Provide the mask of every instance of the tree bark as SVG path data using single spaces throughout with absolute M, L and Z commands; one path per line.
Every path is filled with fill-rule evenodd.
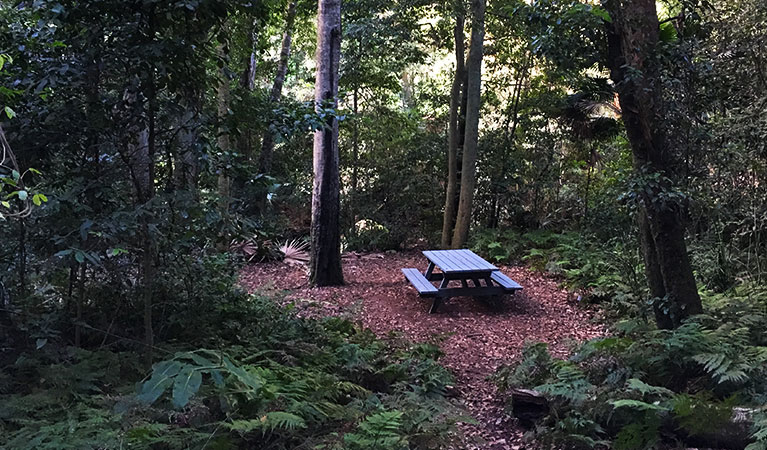
M 359 161 L 359 123 L 361 119 L 359 111 L 359 86 L 355 83 L 353 90 L 352 113 L 353 111 L 352 132 L 352 170 L 350 182 L 352 195 L 356 195 L 358 189 Z M 351 202 L 353 207 L 353 202 Z
M 338 140 L 338 123 L 334 116 L 328 116 L 324 127 L 314 133 L 313 168 L 314 176 L 312 202 L 310 281 L 314 286 L 343 285 L 340 249 L 340 225 L 339 221 L 340 203 L 340 186 Z M 341 0 L 319 0 L 318 14 L 315 99 L 317 111 L 327 106 L 337 107 L 338 73 L 340 58 L 341 28 Z
M 606 24 L 608 33 L 608 58 L 612 79 L 618 90 L 623 120 L 632 149 L 634 170 L 641 176 L 659 174 L 660 181 L 645 187 L 639 195 L 639 229 L 648 280 L 653 297 L 656 320 L 659 327 L 668 328 L 678 326 L 686 317 L 703 312 L 685 242 L 685 229 L 682 218 L 682 205 L 674 199 L 669 199 L 663 193 L 672 188 L 672 181 L 678 177 L 679 158 L 671 148 L 664 123 L 670 119 L 665 112 L 660 71 L 656 49 L 659 39 L 659 23 L 654 0 L 609 0 L 605 5 L 613 21 Z
M 219 197 L 218 208 L 222 217 L 228 217 L 231 200 L 231 181 L 228 168 L 230 159 L 231 143 L 228 128 L 225 122 L 228 115 L 230 100 L 230 81 L 225 70 L 221 69 L 220 78 L 217 90 L 217 109 L 219 124 L 217 143 L 219 150 L 222 155 L 222 160 L 219 165 L 218 174 L 217 185 Z M 220 44 L 218 48 L 219 57 L 226 61 L 227 57 L 224 44 Z
M 461 167 L 460 192 L 456 223 L 453 235 L 452 248 L 459 248 L 466 245 L 470 228 L 472 207 L 476 182 L 476 167 L 479 119 L 481 96 L 481 67 L 483 55 L 485 0 L 472 0 L 471 4 L 472 20 L 472 28 L 467 70 L 468 79 L 467 86 L 466 126 Z
M 255 87 L 255 82 L 257 62 L 259 27 L 258 19 L 254 19 L 250 31 L 250 53 L 245 59 L 244 68 L 240 77 L 240 85 L 245 91 L 249 93 L 253 91 Z M 240 154 L 240 158 L 245 164 L 253 160 L 253 135 L 250 127 L 244 127 L 244 129 L 240 129 L 237 144 Z M 238 186 L 244 184 L 244 180 L 238 179 Z
M 189 192 L 194 199 L 198 199 L 198 183 L 199 173 L 198 150 L 198 133 L 199 125 L 198 121 L 200 111 L 199 98 L 193 93 L 187 98 L 181 100 L 184 109 L 179 119 L 179 129 L 176 141 L 177 149 L 175 157 L 173 177 L 175 189 Z
M 280 99 L 288 68 L 289 59 L 296 14 L 296 2 L 291 0 L 286 13 L 286 20 L 277 72 L 274 81 L 270 95 L 270 103 L 275 105 Z M 272 130 L 267 128 L 263 136 L 261 153 L 259 159 L 259 172 L 265 174 L 269 174 L 272 169 L 274 146 L 274 135 Z
M 151 351 L 153 347 L 154 339 L 152 314 L 153 306 L 153 288 L 155 277 L 155 263 L 157 255 L 157 247 L 150 230 L 150 221 L 149 214 L 146 210 L 155 195 L 154 176 L 155 170 L 153 150 L 150 140 L 150 121 L 146 116 L 143 105 L 143 100 L 134 86 L 125 90 L 120 114 L 123 116 L 121 122 L 126 124 L 125 134 L 128 142 L 121 151 L 122 157 L 129 169 L 134 190 L 135 198 L 134 202 L 137 209 L 141 209 L 139 216 L 139 222 L 138 243 L 141 251 L 139 259 L 139 292 L 143 302 L 144 310 L 144 342 L 146 346 L 147 359 L 151 362 Z
M 246 60 L 246 66 L 242 74 L 240 82 L 241 86 L 248 91 L 252 91 L 255 87 L 255 81 L 257 62 L 256 53 L 258 44 L 259 28 L 259 24 L 257 19 L 254 19 L 252 25 L 250 37 L 251 51 Z
M 444 211 L 441 244 L 441 248 L 449 248 L 451 243 L 453 228 L 455 224 L 457 207 L 456 201 L 458 190 L 458 150 L 460 138 L 459 121 L 459 109 L 461 105 L 461 93 L 465 88 L 463 82 L 465 75 L 465 67 L 464 63 L 465 53 L 464 18 L 463 14 L 457 14 L 454 32 L 456 67 L 451 90 L 451 95 L 448 130 L 448 153 L 447 158 L 448 168 L 445 205 Z

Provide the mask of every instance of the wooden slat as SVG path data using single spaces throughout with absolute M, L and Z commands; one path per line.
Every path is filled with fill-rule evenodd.
M 450 263 L 442 258 L 440 251 L 424 251 L 423 253 L 426 258 L 433 262 L 444 272 L 449 271 L 452 267 Z
M 516 282 L 505 275 L 499 271 L 492 272 L 491 278 L 496 282 L 501 285 L 504 289 L 514 291 L 523 289 L 517 282 Z
M 466 265 L 464 261 L 459 258 L 457 258 L 454 251 L 445 251 L 440 255 L 444 260 L 449 261 L 451 267 L 450 271 L 456 272 L 463 271 L 472 270 L 473 268 Z
M 424 251 L 423 254 L 429 261 L 434 262 L 444 273 L 460 273 L 489 272 L 497 269 L 496 267 L 483 259 L 469 250 L 442 250 Z
M 491 270 L 497 270 L 498 268 L 470 250 L 466 249 L 462 250 L 459 250 L 460 254 L 465 258 L 473 262 L 478 266 L 476 267 Z
M 438 289 L 428 281 L 418 269 L 412 268 L 404 268 L 400 270 L 422 296 L 432 296 L 437 293 Z
M 457 265 L 466 270 L 471 270 L 473 271 L 478 269 L 477 264 L 473 261 L 470 260 L 463 256 L 462 252 L 459 249 L 454 251 L 449 251 L 448 255 L 452 260 L 456 261 Z

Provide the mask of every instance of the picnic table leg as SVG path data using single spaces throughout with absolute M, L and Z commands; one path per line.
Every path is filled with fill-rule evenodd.
M 438 295 L 433 299 L 431 307 L 429 311 L 430 314 L 436 312 L 436 311 L 442 302 L 442 298 L 440 297 L 438 292 Z M 440 284 L 439 289 L 442 289 L 447 288 L 449 281 L 447 277 L 443 278 Z
M 431 262 L 430 261 L 426 271 L 424 272 L 424 276 L 428 281 L 430 278 L 430 277 L 432 274 L 435 267 L 435 263 Z

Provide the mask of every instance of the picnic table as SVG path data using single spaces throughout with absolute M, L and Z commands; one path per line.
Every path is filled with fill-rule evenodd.
M 422 252 L 428 261 L 428 265 L 424 273 L 414 268 L 403 268 L 402 272 L 410 283 L 415 287 L 421 297 L 432 297 L 433 301 L 429 312 L 434 313 L 445 298 L 460 296 L 489 297 L 504 295 L 523 289 L 520 285 L 502 273 L 498 268 L 468 249 L 457 250 L 430 250 Z M 460 283 L 460 287 L 456 286 L 450 286 L 450 282 Z M 436 288 L 432 281 L 441 281 Z

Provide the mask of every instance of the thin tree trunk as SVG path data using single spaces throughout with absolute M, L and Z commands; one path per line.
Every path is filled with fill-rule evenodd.
M 258 47 L 259 25 L 258 19 L 254 19 L 252 23 L 250 34 L 250 53 L 245 59 L 245 66 L 240 78 L 240 85 L 248 94 L 254 90 L 257 64 L 257 53 Z M 253 158 L 253 135 L 250 127 L 246 127 L 240 128 L 237 143 L 237 147 L 241 156 L 240 159 L 245 163 L 250 162 Z M 244 183 L 244 180 L 238 179 L 237 181 L 238 187 Z
M 141 251 L 139 258 L 139 276 L 138 291 L 144 306 L 144 326 L 147 361 L 151 362 L 154 337 L 152 323 L 153 287 L 155 275 L 155 262 L 157 251 L 156 244 L 150 231 L 150 223 L 146 209 L 155 196 L 154 175 L 154 165 L 149 125 L 143 105 L 143 100 L 134 87 L 129 87 L 124 94 L 121 106 L 117 112 L 120 121 L 126 125 L 124 134 L 127 144 L 119 151 L 129 170 L 134 190 L 134 203 L 137 209 L 144 210 L 139 213 L 139 221 L 138 244 Z
M 83 313 L 83 306 L 85 298 L 85 282 L 86 268 L 85 263 L 80 263 L 80 272 L 78 280 L 78 297 L 76 305 L 76 313 L 75 336 L 75 347 L 81 347 L 81 325 Z
M 594 154 L 593 143 L 588 143 L 589 147 L 589 158 L 587 172 L 587 177 L 584 192 L 584 201 L 583 220 L 585 223 L 588 219 L 589 211 L 589 197 L 592 178 L 595 163 L 596 163 Z
M 296 14 L 296 2 L 291 0 L 286 13 L 286 21 L 277 71 L 270 95 L 270 103 L 274 104 L 280 100 L 288 68 L 289 59 Z M 274 136 L 272 131 L 268 127 L 263 137 L 261 153 L 259 159 L 259 172 L 265 174 L 269 174 L 272 168 L 274 147 Z
M 481 96 L 481 67 L 483 55 L 484 27 L 485 0 L 472 0 L 471 4 L 472 18 L 472 29 L 467 69 L 468 78 L 467 89 L 466 126 L 461 168 L 461 185 L 456 223 L 453 235 L 452 248 L 459 248 L 466 245 L 470 228 L 472 207 L 476 182 L 476 167 L 479 119 Z
M 189 192 L 194 200 L 198 198 L 198 180 L 199 176 L 198 145 L 199 114 L 200 110 L 198 97 L 193 93 L 181 101 L 184 107 L 183 112 L 179 119 L 177 141 L 177 150 L 175 154 L 174 169 L 173 176 L 175 189 Z
M 448 131 L 448 153 L 447 158 L 448 168 L 446 194 L 441 242 L 442 248 L 450 248 L 453 230 L 456 218 L 457 206 L 456 201 L 458 190 L 458 150 L 461 132 L 459 128 L 460 121 L 459 116 L 459 109 L 461 105 L 462 90 L 465 74 L 464 57 L 465 59 L 464 26 L 465 20 L 463 14 L 457 14 L 454 32 L 456 67 L 451 92 Z
M 358 175 L 359 153 L 359 121 L 360 121 L 358 100 L 359 94 L 359 87 L 355 84 L 353 91 L 353 120 L 352 124 L 353 128 L 352 133 L 352 163 L 351 186 L 351 191 L 353 195 L 356 194 L 358 187 Z M 350 202 L 353 206 L 355 202 Z
M 503 153 L 500 178 L 500 182 L 505 182 L 506 176 L 508 172 L 508 157 L 511 150 L 519 120 L 519 110 L 520 100 L 522 96 L 526 91 L 528 84 L 529 70 L 532 64 L 534 54 L 530 53 L 525 59 L 525 61 L 518 76 L 514 91 L 510 102 L 506 120 L 504 124 L 504 138 L 505 150 Z M 501 193 L 499 189 L 495 194 L 493 214 L 490 219 L 489 228 L 495 228 L 500 224 L 501 200 Z M 495 183 L 496 186 L 500 183 Z
M 230 81 L 225 70 L 221 69 L 220 80 L 217 89 L 217 109 L 219 124 L 217 143 L 219 150 L 222 155 L 222 159 L 218 171 L 217 185 L 219 197 L 218 208 L 222 217 L 228 217 L 231 200 L 231 181 L 228 167 L 230 158 L 231 145 L 228 127 L 226 123 L 230 101 Z M 227 58 L 224 45 L 220 44 L 218 49 L 219 57 L 226 61 Z
M 241 86 L 251 92 L 255 87 L 255 80 L 257 64 L 257 57 L 256 53 L 258 44 L 259 28 L 259 24 L 257 19 L 254 19 L 252 25 L 251 33 L 250 35 L 251 51 L 247 59 L 245 69 L 242 74 L 240 82 Z
M 618 89 L 623 120 L 632 149 L 634 168 L 639 174 L 660 174 L 663 180 L 673 180 L 678 177 L 679 165 L 678 157 L 668 145 L 669 141 L 664 123 L 670 118 L 665 116 L 659 67 L 655 51 L 659 40 L 659 24 L 654 0 L 610 0 L 605 4 L 613 22 L 606 23 L 608 34 L 608 56 L 612 79 Z M 672 201 L 661 201 L 658 197 L 674 186 L 664 181 L 643 188 L 640 198 L 640 222 L 641 240 L 650 287 L 655 298 L 654 307 L 658 326 L 665 328 L 677 327 L 686 317 L 703 312 L 685 242 L 685 229 L 682 219 L 682 205 Z
M 25 298 L 27 289 L 26 274 L 26 265 L 27 259 L 26 252 L 26 239 L 27 235 L 25 218 L 21 217 L 19 220 L 19 260 L 18 267 L 19 289 L 19 298 Z
M 325 127 L 314 133 L 313 166 L 314 177 L 312 203 L 310 281 L 314 286 L 322 286 L 343 284 L 340 250 L 340 230 L 339 225 L 340 191 L 338 140 L 338 122 L 334 117 L 329 116 Z M 317 67 L 316 71 L 315 100 L 317 109 L 329 106 L 337 107 L 338 75 L 340 56 L 341 30 L 341 0 L 319 0 L 318 11 L 318 41 L 316 59 Z

